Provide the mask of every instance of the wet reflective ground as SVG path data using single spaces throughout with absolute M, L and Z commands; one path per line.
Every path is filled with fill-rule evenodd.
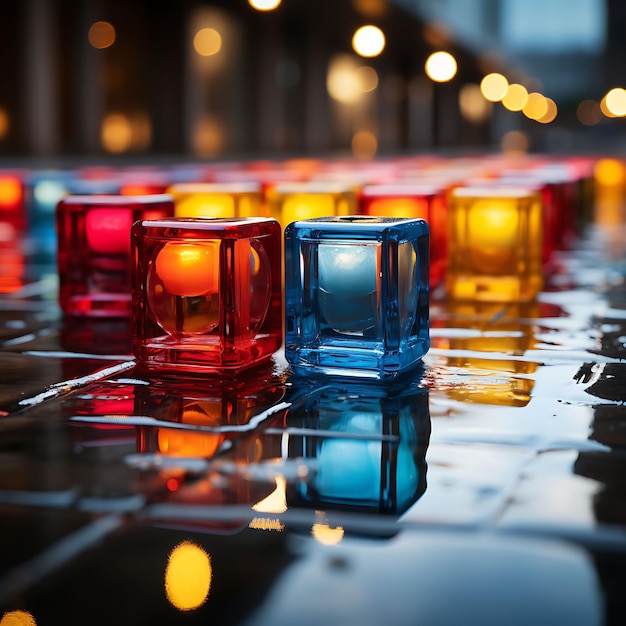
M 592 228 L 571 251 L 560 253 L 546 288 L 535 303 L 511 306 L 452 304 L 435 292 L 432 303 L 432 346 L 422 369 L 387 385 L 348 379 L 296 379 L 278 355 L 269 366 L 235 380 L 154 378 L 137 368 L 131 357 L 128 323 L 114 320 L 64 321 L 57 310 L 55 269 L 25 265 L 23 288 L 0 296 L 0 611 L 42 624 L 467 624 L 624 624 L 626 617 L 626 295 L 623 247 L 607 244 L 609 234 Z

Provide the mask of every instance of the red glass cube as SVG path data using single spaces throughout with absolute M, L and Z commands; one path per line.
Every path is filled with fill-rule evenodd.
M 173 215 L 174 207 L 171 197 L 166 195 L 124 197 L 116 196 L 95 195 L 91 196 L 69 196 L 59 202 L 56 215 L 58 242 L 59 304 L 66 315 L 101 317 L 129 317 L 131 313 L 131 281 L 130 232 L 133 222 L 143 219 L 162 218 Z
M 233 372 L 268 359 L 282 344 L 281 232 L 278 222 L 272 218 L 253 217 L 237 219 L 218 218 L 210 219 L 173 218 L 165 220 L 143 221 L 134 224 L 132 232 L 133 253 L 136 265 L 133 282 L 133 349 L 138 362 L 150 368 L 179 370 L 191 372 Z

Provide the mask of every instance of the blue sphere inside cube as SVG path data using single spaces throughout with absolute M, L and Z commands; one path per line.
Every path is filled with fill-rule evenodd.
M 429 349 L 429 230 L 425 220 L 364 216 L 344 216 L 305 220 L 292 223 L 285 229 L 286 358 L 295 372 L 301 374 L 312 372 L 381 378 L 390 378 L 413 367 Z

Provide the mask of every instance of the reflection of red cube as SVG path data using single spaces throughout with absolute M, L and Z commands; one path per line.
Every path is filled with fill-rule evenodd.
M 96 195 L 92 196 L 70 196 L 60 201 L 57 208 L 58 266 L 60 286 L 59 303 L 66 315 L 101 317 L 120 316 L 130 316 L 131 306 L 130 274 L 131 270 L 130 249 L 130 230 L 133 222 L 143 219 L 166 217 L 172 215 L 174 209 L 171 197 L 164 195 L 128 197 Z
M 436 286 L 441 283 L 444 277 L 447 255 L 446 251 L 447 231 L 447 206 L 445 189 L 419 184 L 399 183 L 393 184 L 367 185 L 361 191 L 359 199 L 359 212 L 364 215 L 407 218 L 420 218 L 427 221 L 430 231 L 430 278 L 431 286 Z
M 139 222 L 133 228 L 132 242 L 137 267 L 133 274 L 134 352 L 139 361 L 150 368 L 183 370 L 201 372 L 235 371 L 264 361 L 280 348 L 282 341 L 281 237 L 279 224 L 271 218 L 195 219 L 174 218 Z

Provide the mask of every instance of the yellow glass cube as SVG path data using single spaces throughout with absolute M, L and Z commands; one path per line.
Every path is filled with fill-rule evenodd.
M 171 185 L 166 192 L 173 197 L 175 208 L 175 216 L 191 218 L 208 217 L 226 218 L 257 217 L 263 217 L 267 215 L 267 211 L 264 205 L 261 185 L 254 182 L 249 183 L 179 183 Z
M 296 221 L 324 217 L 352 215 L 357 212 L 356 193 L 349 186 L 331 183 L 310 183 L 294 183 L 278 184 L 268 192 L 268 202 L 271 216 L 278 221 L 283 229 L 289 224 Z
M 542 255 L 542 200 L 538 192 L 524 189 L 484 188 L 459 187 L 451 191 L 448 212 L 448 259 L 446 281 L 447 292 L 452 299 L 494 302 L 532 301 L 544 284 L 541 271 Z

